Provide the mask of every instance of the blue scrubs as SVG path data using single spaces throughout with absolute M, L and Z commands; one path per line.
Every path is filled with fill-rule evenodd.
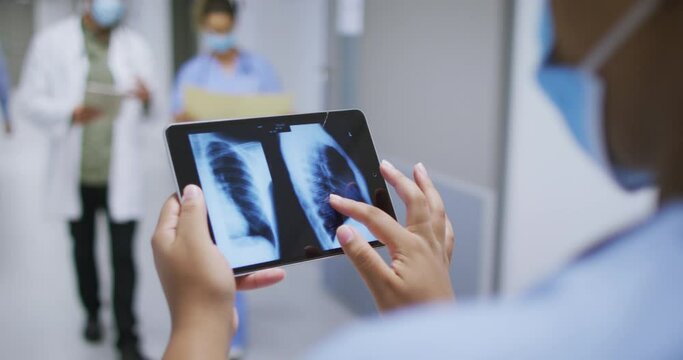
M 244 51 L 240 51 L 233 71 L 225 70 L 216 58 L 208 54 L 201 54 L 191 59 L 181 67 L 177 76 L 173 92 L 172 106 L 174 115 L 178 115 L 184 111 L 184 104 L 183 93 L 186 86 L 195 87 L 212 92 L 238 95 L 282 92 L 282 86 L 273 68 L 268 61 L 261 57 Z M 246 346 L 247 320 L 246 302 L 244 296 L 238 292 L 236 299 L 236 307 L 238 311 L 240 320 L 240 326 L 233 340 L 233 348 L 238 347 L 244 348 Z
M 184 106 L 183 92 L 186 87 L 197 87 L 207 91 L 220 93 L 242 95 L 247 94 L 270 93 L 282 92 L 282 86 L 272 66 L 262 57 L 246 52 L 240 52 L 238 56 L 234 71 L 225 70 L 216 58 L 208 54 L 201 54 L 190 60 L 181 67 L 177 76 L 173 94 L 173 111 L 176 115 L 182 113 Z
M 596 247 L 537 288 L 518 298 L 474 304 L 445 305 L 412 309 L 354 326 L 338 334 L 310 354 L 309 359 L 590 359 L 683 359 L 683 199 L 668 204 L 647 222 Z
M 11 85 L 11 83 L 5 59 L 4 54 L 0 48 L 0 111 L 2 111 L 2 117 L 6 122 L 10 122 L 9 105 L 9 96 Z

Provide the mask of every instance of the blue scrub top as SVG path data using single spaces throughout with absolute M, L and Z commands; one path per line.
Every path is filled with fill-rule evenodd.
M 675 201 L 666 206 L 647 222 L 605 243 L 579 259 L 534 290 L 517 298 L 474 304 L 444 305 L 412 309 L 356 325 L 338 334 L 312 352 L 308 359 L 592 359 L 683 359 L 683 201 Z
M 0 49 L 0 111 L 2 111 L 5 121 L 9 121 L 9 95 L 11 86 L 11 82 L 10 78 L 6 64 L 5 58 L 1 48 Z
M 185 87 L 190 86 L 197 87 L 207 91 L 219 93 L 234 94 L 276 93 L 282 91 L 282 86 L 273 68 L 268 61 L 257 55 L 240 50 L 234 71 L 229 71 L 224 69 L 217 59 L 209 54 L 199 54 L 184 64 L 179 71 L 176 80 L 173 93 L 173 112 L 177 115 L 184 110 L 183 92 Z

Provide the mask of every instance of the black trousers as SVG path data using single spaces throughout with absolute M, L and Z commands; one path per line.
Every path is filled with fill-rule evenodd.
M 135 268 L 133 258 L 133 238 L 136 225 L 135 221 L 120 223 L 112 221 L 107 206 L 107 187 L 99 187 L 81 186 L 82 217 L 78 220 L 70 222 L 70 229 L 73 240 L 73 252 L 79 288 L 80 299 L 89 316 L 97 316 L 100 306 L 98 273 L 95 261 L 95 215 L 98 210 L 103 210 L 107 212 L 111 242 L 111 260 L 113 268 L 114 285 L 113 291 L 114 314 L 119 333 L 118 346 L 137 341 L 137 335 L 135 329 L 136 320 L 133 308 L 133 296 L 135 284 Z

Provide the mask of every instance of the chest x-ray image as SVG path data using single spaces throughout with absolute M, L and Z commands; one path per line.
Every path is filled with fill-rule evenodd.
M 318 255 L 322 251 L 341 248 L 335 233 L 337 228 L 344 224 L 353 226 L 370 240 L 374 237 L 363 225 L 336 212 L 329 204 L 330 193 L 371 204 L 368 185 L 357 165 L 340 144 L 354 146 L 353 130 L 338 131 L 346 125 L 337 122 L 334 138 L 319 122 L 298 125 L 246 126 L 227 132 L 191 133 L 189 138 L 200 184 L 204 191 L 213 234 L 217 246 L 234 268 L 242 267 L 275 261 L 287 262 Z
M 200 180 L 204 191 L 215 240 L 217 246 L 233 267 L 238 267 L 280 259 L 279 243 L 272 192 L 272 182 L 262 145 L 256 141 L 241 142 L 210 133 L 190 135 L 190 140 Z
M 292 126 L 290 132 L 284 132 L 280 134 L 280 141 L 281 151 L 298 200 L 323 249 L 328 250 L 340 247 L 336 234 L 337 228 L 343 224 L 352 225 L 369 239 L 373 237 L 368 230 L 361 224 L 336 212 L 329 204 L 330 193 L 370 204 L 370 198 L 367 185 L 361 173 L 353 161 L 340 146 L 324 129 L 321 124 L 305 124 Z

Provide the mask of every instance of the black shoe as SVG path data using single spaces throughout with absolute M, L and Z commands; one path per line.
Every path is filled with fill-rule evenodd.
M 132 343 L 125 344 L 120 347 L 120 360 L 145 360 L 147 359 L 140 351 L 138 344 L 131 342 Z
M 83 333 L 84 338 L 89 342 L 94 343 L 100 342 L 103 338 L 103 334 L 102 327 L 97 317 L 89 317 L 84 330 Z

